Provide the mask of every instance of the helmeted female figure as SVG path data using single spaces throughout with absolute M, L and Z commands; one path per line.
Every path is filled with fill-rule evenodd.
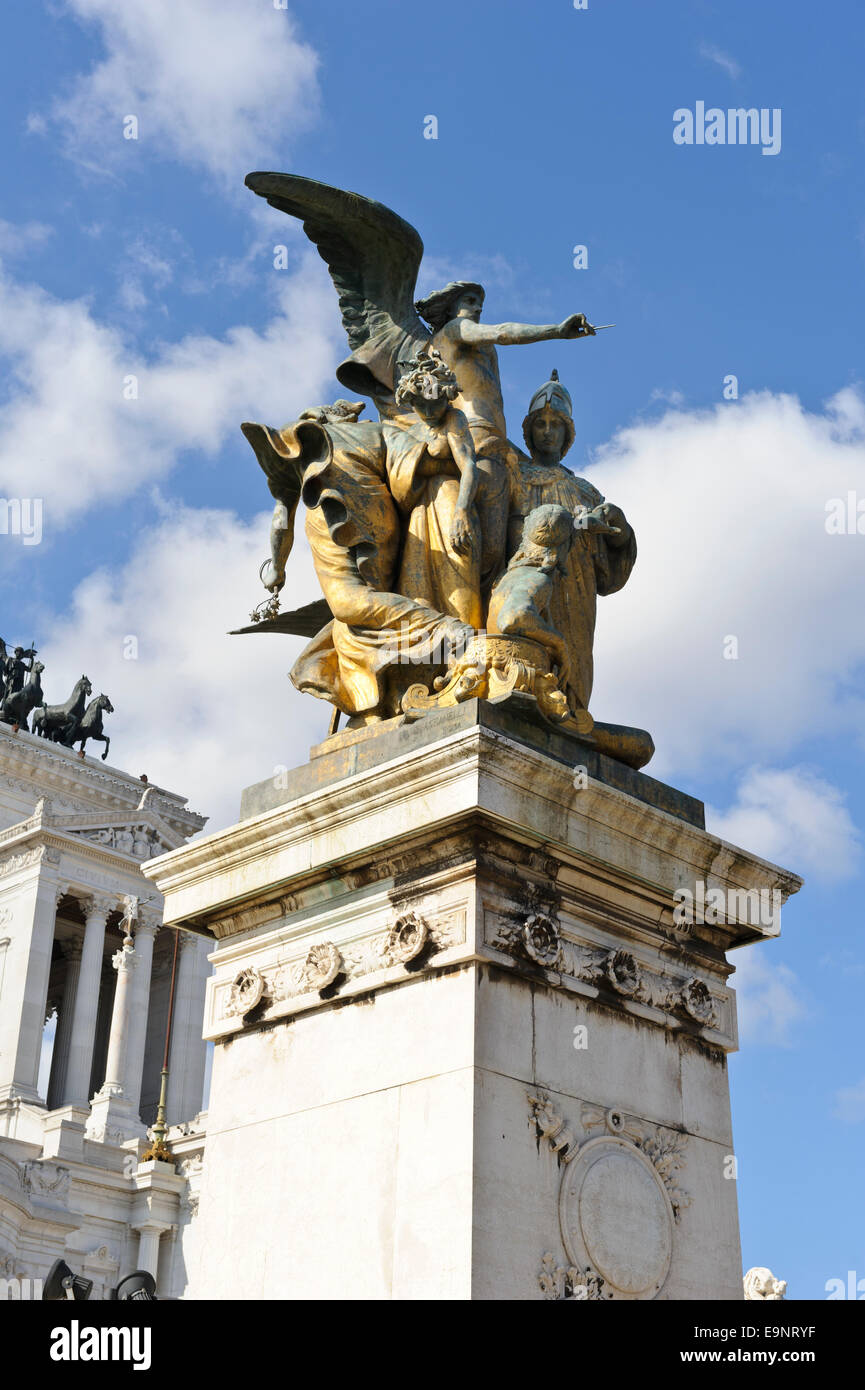
M 571 654 L 571 680 L 566 691 L 572 712 L 588 708 L 593 682 L 593 649 L 597 596 L 614 593 L 625 585 L 636 559 L 637 547 L 633 531 L 620 508 L 608 503 L 592 484 L 574 474 L 561 462 L 575 439 L 571 397 L 554 374 L 534 395 L 523 423 L 523 435 L 530 457 L 521 456 L 509 527 L 509 553 L 517 550 L 524 517 L 543 504 L 559 504 L 577 513 L 576 534 L 550 602 L 549 623 L 564 636 Z

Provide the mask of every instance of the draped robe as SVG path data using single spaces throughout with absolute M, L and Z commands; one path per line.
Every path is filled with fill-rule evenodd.
M 572 710 L 588 708 L 593 682 L 593 644 L 596 618 L 597 596 L 614 593 L 626 583 L 636 559 L 637 547 L 633 531 L 629 526 L 625 543 L 616 549 L 605 536 L 577 528 L 564 572 L 556 577 L 547 612 L 548 621 L 564 637 L 570 652 L 574 674 L 573 683 L 567 692 Z M 562 464 L 544 465 L 522 458 L 519 465 L 519 480 L 513 497 L 509 535 L 509 550 L 512 555 L 518 547 L 523 517 L 536 507 L 547 504 L 558 504 L 573 510 L 581 505 L 591 509 L 604 502 L 604 497 L 592 484 L 578 477 Z
M 473 630 L 450 614 L 442 612 L 420 594 L 397 592 L 397 562 L 402 543 L 399 515 L 387 483 L 387 450 L 381 423 L 371 422 L 304 424 L 281 432 L 286 447 L 299 452 L 303 475 L 301 495 L 307 509 L 305 527 L 319 581 L 334 617 L 309 643 L 292 667 L 291 678 L 297 689 L 330 701 L 347 715 L 397 712 L 388 707 L 388 672 L 396 665 L 437 665 L 444 650 L 464 648 Z

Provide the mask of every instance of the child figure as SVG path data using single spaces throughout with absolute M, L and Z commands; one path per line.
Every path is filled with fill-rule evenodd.
M 520 545 L 504 574 L 495 585 L 491 596 L 487 624 L 487 634 L 527 638 L 539 643 L 548 650 L 559 673 L 559 684 L 565 689 L 572 681 L 571 657 L 565 640 L 549 621 L 547 615 L 557 575 L 563 574 L 574 537 L 575 518 L 572 512 L 560 505 L 546 504 L 532 510 L 524 519 Z
M 455 465 L 460 478 L 460 484 L 449 532 L 450 545 L 458 555 L 468 555 L 474 542 L 469 514 L 477 496 L 479 477 L 474 448 L 465 415 L 452 404 L 459 390 L 456 379 L 435 349 L 419 352 L 411 364 L 412 370 L 402 379 L 396 390 L 396 403 L 400 406 L 409 405 L 426 428 L 426 461 L 418 470 L 422 476 L 434 476 L 438 470 L 433 464 L 448 461 Z
M 397 584 L 398 591 L 476 629 L 481 628 L 485 541 L 490 524 L 488 479 L 483 467 L 479 467 L 465 415 L 452 404 L 458 391 L 456 378 L 435 349 L 423 349 L 409 363 L 395 393 L 396 404 L 405 414 L 383 423 L 389 486 L 399 509 L 406 518 L 400 572 Z

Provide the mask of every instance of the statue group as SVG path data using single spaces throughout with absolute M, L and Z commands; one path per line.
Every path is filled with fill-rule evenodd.
M 549 325 L 481 322 L 485 291 L 475 282 L 457 281 L 418 301 L 413 297 L 424 246 L 416 230 L 381 203 L 298 176 L 256 172 L 245 183 L 275 208 L 298 218 L 326 262 L 336 289 L 351 353 L 335 372 L 343 388 L 371 399 L 379 419 L 362 420 L 365 401 L 345 399 L 307 409 L 282 429 L 249 422 L 242 426 L 274 495 L 270 556 L 260 571 L 268 594 L 243 632 L 284 631 L 311 637 L 290 673 L 296 687 L 333 705 L 332 733 L 342 713 L 351 729 L 400 716 L 412 719 L 472 697 L 502 700 L 517 697 L 541 718 L 637 768 L 654 752 L 650 736 L 641 730 L 596 722 L 589 713 L 597 598 L 624 586 L 636 560 L 636 538 L 623 512 L 562 462 L 575 440 L 572 400 L 555 371 L 533 396 L 522 424 L 523 448 L 508 438 L 497 355 L 498 347 L 595 336 L 596 330 L 581 313 Z M 306 532 L 324 599 L 289 613 L 279 612 L 299 501 L 304 502 Z
M 107 759 L 110 743 L 109 736 L 103 732 L 103 714 L 113 712 L 114 708 L 107 696 L 101 693 L 87 703 L 93 689 L 90 680 L 84 675 L 77 681 L 69 698 L 63 705 L 49 705 L 45 702 L 41 680 L 45 665 L 36 660 L 37 650 L 32 646 L 26 649 L 16 645 L 10 652 L 5 641 L 0 638 L 0 722 L 30 732 L 29 721 L 32 714 L 32 733 L 71 748 L 78 742 L 81 755 L 85 752 L 88 739 L 105 743 L 102 760 Z

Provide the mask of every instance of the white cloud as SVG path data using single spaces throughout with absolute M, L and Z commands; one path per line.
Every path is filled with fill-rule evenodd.
M 853 874 L 858 867 L 860 843 L 857 831 L 846 807 L 843 795 L 833 786 L 806 768 L 770 769 L 755 767 L 745 772 L 739 783 L 736 803 L 724 813 L 707 806 L 707 827 L 722 838 L 769 860 L 791 868 L 806 878 L 826 879 L 836 882 Z
M 67 153 L 94 172 L 127 172 L 133 177 L 137 159 L 142 154 L 177 160 L 205 169 L 239 188 L 248 170 L 262 167 L 284 149 L 285 132 L 302 130 L 316 115 L 318 106 L 317 58 L 313 50 L 299 39 L 291 16 L 264 0 L 261 4 L 230 0 L 143 0 L 119 5 L 116 0 L 65 0 L 67 10 L 77 19 L 96 28 L 105 56 L 50 107 L 49 122 L 60 129 Z M 123 138 L 123 121 L 128 114 L 138 118 L 138 141 Z M 46 124 L 37 112 L 29 125 L 37 134 Z
M 666 389 L 658 387 L 653 389 L 650 395 L 650 402 L 662 401 L 676 408 L 682 407 L 685 402 L 685 396 L 681 391 L 675 388 Z
M 734 80 L 738 79 L 742 71 L 741 65 L 733 58 L 717 46 L 703 41 L 699 46 L 699 52 L 700 56 L 714 63 L 721 68 Z
M 49 225 L 35 221 L 16 224 L 0 219 L 0 257 L 12 258 L 42 245 L 54 234 L 54 229 Z
M 835 1095 L 835 1102 L 834 1111 L 835 1117 L 845 1123 L 853 1124 L 865 1121 L 865 1078 L 857 1084 L 849 1087 L 839 1088 Z
M 818 412 L 808 412 L 794 396 L 759 393 L 701 411 L 672 411 L 621 430 L 600 452 L 588 475 L 610 499 L 621 505 L 636 530 L 639 552 L 635 570 L 623 592 L 600 600 L 592 712 L 599 719 L 640 725 L 652 731 L 659 751 L 649 770 L 661 777 L 774 763 L 806 736 L 812 741 L 826 735 L 861 739 L 865 706 L 855 682 L 865 663 L 865 627 L 861 620 L 865 535 L 826 533 L 827 502 L 852 491 L 865 500 L 865 405 L 859 392 L 847 387 Z
M 209 830 L 237 820 L 241 788 L 271 775 L 277 765 L 292 767 L 307 761 L 310 746 L 326 736 L 331 706 L 296 693 L 286 675 L 305 640 L 276 634 L 228 636 L 228 630 L 248 623 L 250 609 L 264 597 L 257 570 L 268 552 L 268 511 L 246 523 L 225 511 L 166 506 L 161 522 L 143 535 L 125 567 L 92 572 L 75 590 L 68 611 L 46 617 L 40 648 L 47 697 L 52 703 L 64 700 L 83 670 L 92 678 L 95 693 L 106 692 L 116 709 L 103 726 L 112 740 L 108 762 L 189 797 L 192 808 L 210 816 Z M 288 566 L 285 609 L 321 596 L 301 528 Z M 137 659 L 125 659 L 129 636 L 137 638 Z M 256 494 L 266 506 L 269 498 L 263 474 Z
M 788 1047 L 794 1045 L 796 1025 L 808 1018 L 808 1010 L 800 983 L 794 972 L 784 964 L 773 965 L 766 957 L 767 945 L 743 948 L 734 952 L 731 959 L 736 968 L 731 984 L 736 988 L 740 1042 Z
M 173 230 L 152 229 L 146 234 L 140 232 L 127 243 L 118 267 L 119 286 L 118 297 L 121 306 L 131 314 L 144 307 L 150 302 L 152 293 L 164 289 L 174 280 L 178 261 L 185 261 L 189 256 L 189 250 L 178 233 Z
M 212 454 L 236 433 L 240 448 L 239 423 L 249 418 L 280 424 L 329 392 L 339 333 L 334 295 L 323 266 L 312 251 L 307 252 L 296 274 L 275 278 L 276 312 L 260 333 L 247 326 L 230 327 L 221 338 L 193 333 L 176 342 L 154 345 L 147 355 L 126 341 L 121 331 L 95 318 L 86 300 L 60 301 L 35 285 L 25 285 L 0 275 L 0 360 L 6 359 L 8 397 L 0 412 L 0 490 L 4 496 L 43 497 L 46 535 L 103 500 L 121 498 L 167 473 L 186 449 Z M 137 398 L 124 398 L 134 388 Z
M 424 256 L 418 278 L 417 297 L 421 298 L 453 280 L 469 280 L 483 285 L 486 291 L 510 289 L 514 285 L 515 276 L 513 268 L 506 258 L 499 253 L 488 255 L 469 253 L 462 257 Z

